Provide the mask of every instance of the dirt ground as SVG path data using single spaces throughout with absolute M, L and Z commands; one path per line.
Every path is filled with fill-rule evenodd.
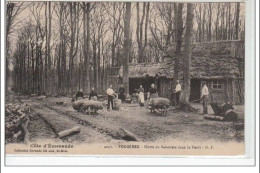
M 30 105 L 32 112 L 28 126 L 28 130 L 30 133 L 30 141 L 34 141 L 48 139 L 61 140 L 65 142 L 80 143 L 86 143 L 109 142 L 116 140 L 122 140 L 118 134 L 119 129 L 124 129 L 129 131 L 136 135 L 141 141 L 146 142 L 165 141 L 175 139 L 181 141 L 199 141 L 214 140 L 220 142 L 227 142 L 231 141 L 242 142 L 244 141 L 244 106 L 235 106 L 235 110 L 238 114 L 239 119 L 235 122 L 226 122 L 205 120 L 201 114 L 201 110 L 197 113 L 187 113 L 170 108 L 166 117 L 161 116 L 159 113 L 150 113 L 150 110 L 137 104 L 124 104 L 122 110 L 118 111 L 112 111 L 102 110 L 97 112 L 100 114 L 92 115 L 88 115 L 84 113 L 73 110 L 72 106 L 71 99 L 67 97 L 55 98 L 54 97 L 40 98 L 35 97 L 29 98 L 22 98 L 22 101 Z M 69 129 L 78 125 L 81 129 L 80 133 L 60 139 L 56 138 L 58 132 Z M 201 104 L 192 104 L 192 106 L 202 110 Z M 209 105 L 209 114 L 213 112 Z M 58 102 L 63 102 L 62 105 L 55 104 Z

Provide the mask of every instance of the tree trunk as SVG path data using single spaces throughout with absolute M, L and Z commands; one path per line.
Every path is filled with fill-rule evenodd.
M 206 10 L 206 6 L 204 3 L 203 9 L 204 7 L 203 13 L 202 26 L 202 42 L 205 41 L 205 22 Z
M 218 40 L 218 30 L 219 20 L 219 16 L 220 4 L 218 4 L 217 12 L 216 16 L 217 14 L 216 18 L 215 29 L 215 40 Z
M 84 85 L 87 92 L 88 94 L 90 91 L 90 83 L 89 60 L 90 48 L 89 50 L 90 44 L 90 3 L 87 3 L 83 2 L 83 32 L 84 38 L 83 36 L 84 42 L 84 46 L 83 50 L 84 58 L 84 76 L 86 76 L 86 79 L 82 80 L 84 81 Z M 86 32 L 87 30 L 87 34 Z
M 143 62 L 143 27 L 145 15 L 145 11 L 146 7 L 145 9 L 146 4 L 147 3 L 143 2 L 143 12 L 139 28 L 139 32 L 140 36 L 139 34 L 138 50 L 138 60 L 139 64 L 141 62 Z
M 140 19 L 139 6 L 139 2 L 136 2 L 137 17 L 137 21 L 136 32 L 137 42 L 138 46 L 138 50 L 139 50 L 140 40 L 140 29 L 139 31 L 140 25 Z M 139 57 L 138 60 L 139 62 Z
M 209 20 L 208 33 L 208 41 L 211 41 L 212 37 L 211 39 L 212 30 L 211 32 L 212 20 L 212 5 L 213 4 L 209 3 Z
M 233 38 L 237 40 L 239 37 L 239 18 L 240 8 L 240 4 L 238 1 L 236 4 L 236 18 L 235 22 L 236 20 L 235 25 L 235 38 Z
M 49 23 L 48 27 L 49 25 L 48 41 L 47 45 L 48 55 L 48 72 L 47 70 L 48 77 L 47 90 L 48 92 L 52 91 L 51 87 L 53 86 L 53 81 L 51 69 L 51 52 L 50 48 L 51 32 L 51 22 L 52 18 L 51 9 L 51 2 L 48 2 L 49 4 L 48 3 L 49 7 L 48 9 L 49 13 L 48 11 L 49 17 Z
M 184 78 L 183 89 L 184 87 L 182 94 L 183 92 L 183 96 L 182 98 L 183 102 L 188 103 L 190 95 L 190 66 L 192 51 L 191 43 L 192 39 L 193 20 L 194 16 L 193 11 L 193 5 L 192 3 L 188 3 L 187 5 L 187 9 L 186 26 L 185 40 L 184 55 L 183 59 L 184 61 Z
M 48 23 L 47 8 L 48 2 L 45 2 L 45 35 L 46 39 L 45 52 L 45 71 L 44 69 L 45 75 L 44 85 L 44 89 L 45 93 L 47 91 L 48 75 L 47 76 L 48 68 L 47 70 L 48 66 L 48 45 L 47 47 L 48 43 Z
M 128 68 L 130 52 L 130 33 L 130 27 L 131 9 L 131 4 L 130 2 L 126 2 L 126 7 L 124 23 L 124 57 L 123 74 L 123 82 L 125 89 L 127 95 L 129 92 L 129 79 Z
M 175 35 L 176 41 L 176 46 L 175 55 L 174 72 L 174 76 L 173 81 L 175 85 L 176 81 L 177 79 L 178 81 L 179 64 L 179 60 L 181 57 L 181 49 L 182 41 L 183 27 L 182 12 L 183 8 L 183 4 L 181 3 L 180 3 L 176 5 L 177 7 L 177 14 L 175 23 L 176 33 L 176 37 Z

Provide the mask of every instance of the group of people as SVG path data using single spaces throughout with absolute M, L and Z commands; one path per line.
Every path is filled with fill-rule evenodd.
M 123 102 L 121 103 L 125 102 L 126 98 L 125 92 L 125 88 L 121 84 L 118 90 L 120 94 L 118 94 L 113 90 L 112 85 L 110 85 L 106 92 L 107 94 L 108 102 L 107 109 L 109 110 L 111 105 L 112 110 L 113 108 L 114 110 L 113 102 L 115 97 L 117 97 Z M 171 99 L 171 103 L 176 106 L 178 106 L 180 102 L 180 97 L 182 89 L 179 80 L 178 81 L 177 79 L 175 88 L 172 93 Z M 200 100 L 201 98 L 203 109 L 203 114 L 207 114 L 208 112 L 207 108 L 209 91 L 207 86 L 204 82 L 202 89 L 201 94 Z M 145 99 L 144 94 L 144 89 L 142 85 L 141 84 L 138 90 L 137 89 L 138 97 L 138 102 L 141 108 L 144 106 Z M 147 94 L 147 99 L 154 98 L 158 97 L 158 93 L 155 84 L 151 84 L 151 86 Z M 94 88 L 93 86 L 92 89 L 89 95 L 89 100 L 99 100 L 98 94 L 97 93 Z M 75 96 L 77 101 L 79 98 L 83 98 L 83 93 L 82 88 L 81 90 L 76 92 Z
M 207 114 L 208 112 L 207 105 L 208 107 L 208 99 L 209 91 L 207 86 L 206 83 L 203 83 L 201 93 L 200 99 L 203 107 L 203 113 L 201 114 Z M 172 93 L 171 99 L 171 103 L 175 105 L 176 106 L 178 106 L 180 101 L 181 90 L 181 86 L 179 80 L 176 81 L 176 86 L 173 92 Z
M 113 110 L 113 102 L 114 98 L 116 95 L 116 94 L 112 88 L 112 85 L 109 85 L 111 86 L 107 89 L 108 101 L 108 109 L 110 109 L 110 104 L 112 108 Z M 95 100 L 95 101 L 99 100 L 99 97 L 97 92 L 96 92 L 94 87 L 92 87 L 91 91 L 88 98 L 90 100 Z M 76 100 L 83 99 L 84 97 L 83 90 L 81 89 L 75 93 L 75 98 Z
M 89 100 L 98 100 L 98 95 L 93 86 L 89 95 Z M 75 93 L 75 98 L 76 100 L 81 99 L 85 98 L 84 97 L 83 90 L 81 89 Z

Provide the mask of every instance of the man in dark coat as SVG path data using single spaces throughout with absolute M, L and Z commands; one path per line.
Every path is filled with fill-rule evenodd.
M 125 90 L 122 84 L 121 86 L 120 84 L 119 91 L 118 99 L 121 99 L 122 103 L 124 102 L 126 98 L 125 95 Z
M 81 89 L 75 93 L 76 100 L 78 100 L 78 98 L 82 98 L 83 99 L 84 98 L 83 95 L 84 97 L 83 90 Z

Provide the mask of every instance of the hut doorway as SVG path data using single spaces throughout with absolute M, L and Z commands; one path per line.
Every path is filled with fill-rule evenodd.
M 140 85 L 142 85 L 144 89 L 144 92 L 147 93 L 152 83 L 155 83 L 155 78 L 149 77 L 145 78 L 129 78 L 129 93 L 130 95 L 136 92 L 137 90 L 138 88 L 139 90 Z
M 201 82 L 199 79 L 198 79 L 191 79 L 190 94 L 190 101 L 192 101 L 200 99 Z

